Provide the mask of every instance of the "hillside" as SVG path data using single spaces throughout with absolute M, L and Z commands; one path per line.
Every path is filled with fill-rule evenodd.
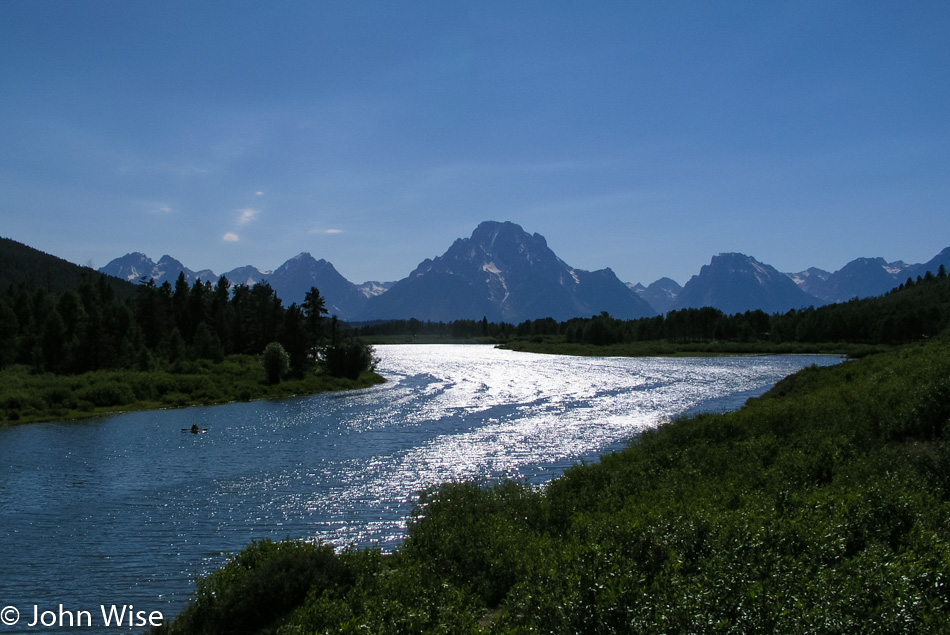
M 0 290 L 21 285 L 30 290 L 39 289 L 50 292 L 74 291 L 84 284 L 90 284 L 102 279 L 114 291 L 119 298 L 128 298 L 134 294 L 134 286 L 126 281 L 102 274 L 87 267 L 82 267 L 7 238 L 0 238 Z

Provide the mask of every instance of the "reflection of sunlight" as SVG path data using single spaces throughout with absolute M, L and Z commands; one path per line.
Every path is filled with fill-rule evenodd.
M 514 478 L 540 484 L 582 458 L 591 459 L 604 451 L 620 447 L 631 437 L 703 402 L 771 383 L 798 367 L 775 358 L 763 364 L 729 358 L 677 359 L 581 358 L 533 355 L 471 346 L 430 346 L 422 347 L 378 347 L 382 371 L 392 383 L 389 396 L 347 423 L 352 431 L 376 430 L 414 435 L 412 444 L 379 447 L 384 454 L 340 464 L 334 486 L 322 489 L 304 505 L 306 513 L 338 518 L 321 522 L 316 536 L 337 545 L 375 541 L 391 544 L 404 531 L 405 517 L 420 490 L 441 482 L 480 478 Z

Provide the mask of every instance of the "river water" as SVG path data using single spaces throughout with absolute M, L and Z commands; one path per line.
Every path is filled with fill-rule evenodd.
M 180 611 L 193 592 L 195 575 L 208 573 L 254 539 L 315 538 L 338 545 L 393 547 L 404 533 L 405 523 L 420 490 L 438 482 L 475 478 L 515 478 L 542 485 L 572 464 L 623 447 L 631 437 L 684 412 L 733 409 L 803 366 L 835 364 L 841 359 L 830 355 L 715 358 L 585 358 L 535 355 L 472 345 L 407 346 L 376 347 L 386 384 L 364 390 L 282 400 L 128 414 L 79 422 L 0 427 L 0 633 L 68 632 L 69 619 L 80 620 L 82 633 L 118 632 L 105 626 L 101 608 L 134 606 L 134 611 L 159 611 L 168 620 Z M 182 431 L 195 423 L 209 431 L 197 435 Z M 119 630 L 142 632 L 139 621 Z M 30 627 L 37 610 L 41 623 Z

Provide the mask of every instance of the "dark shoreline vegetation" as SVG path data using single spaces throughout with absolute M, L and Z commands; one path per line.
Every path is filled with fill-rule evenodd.
M 390 555 L 368 547 L 335 553 L 331 546 L 295 541 L 257 541 L 237 554 L 222 568 L 198 580 L 194 601 L 173 621 L 152 633 L 341 633 L 371 632 L 532 633 L 644 632 L 761 633 L 770 632 L 846 633 L 947 632 L 950 626 L 950 284 L 945 275 L 905 287 L 879 299 L 849 303 L 845 312 L 865 324 L 900 315 L 924 315 L 936 332 L 920 332 L 915 343 L 883 342 L 889 350 L 831 367 L 808 366 L 735 412 L 681 417 L 632 440 L 627 449 L 603 456 L 598 462 L 574 466 L 542 489 L 515 482 L 449 482 L 421 494 L 404 542 Z M 843 314 L 831 307 L 814 311 L 821 318 Z
M 284 306 L 268 283 L 233 286 L 224 277 L 215 285 L 198 281 L 189 287 L 182 273 L 174 286 L 149 280 L 137 287 L 90 271 L 77 273 L 77 288 L 57 290 L 22 281 L 0 289 L 0 424 L 81 418 L 125 411 L 266 399 L 369 386 L 384 381 L 376 372 L 372 348 L 354 336 L 351 330 L 333 318 L 327 319 L 324 298 L 312 287 L 301 305 Z M 55 280 L 61 266 L 55 265 L 46 277 Z
M 790 354 L 840 354 L 856 357 L 879 352 L 935 335 L 945 329 L 950 311 L 950 287 L 943 267 L 936 273 L 910 279 L 884 296 L 770 315 L 760 310 L 728 315 L 712 307 L 682 309 L 651 318 L 620 320 L 605 313 L 589 318 L 576 318 L 561 322 L 548 318 L 522 322 L 518 325 L 472 320 L 459 320 L 449 323 L 401 320 L 353 325 L 356 333 L 370 343 L 454 343 L 471 342 L 492 343 L 504 348 L 530 352 L 607 356 Z
M 23 365 L 0 372 L 0 405 L 0 424 L 26 423 L 69 420 L 105 416 L 127 412 L 268 399 L 278 399 L 324 392 L 363 388 L 384 382 L 383 378 L 371 371 L 362 372 L 357 378 L 335 377 L 327 373 L 311 372 L 300 378 L 291 377 L 275 384 L 266 381 L 261 356 L 235 355 L 218 362 L 202 360 L 180 367 L 173 372 L 168 370 L 135 371 L 129 370 L 104 370 L 75 375 L 35 374 Z

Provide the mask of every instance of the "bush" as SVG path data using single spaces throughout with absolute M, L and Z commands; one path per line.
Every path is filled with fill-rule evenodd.
M 353 379 L 357 379 L 362 372 L 374 370 L 376 361 L 372 347 L 357 339 L 349 339 L 342 342 L 326 346 L 321 353 L 322 361 L 325 371 L 332 376 Z
M 291 611 L 303 602 L 309 594 L 346 586 L 352 583 L 352 576 L 330 546 L 290 541 L 276 542 L 265 540 L 253 543 L 240 552 L 221 569 L 198 581 L 196 599 L 175 621 L 170 632 L 194 635 L 256 633 L 265 628 L 274 626 Z
M 77 392 L 77 399 L 81 401 L 86 401 L 90 402 L 97 407 L 102 407 L 119 406 L 136 402 L 134 391 L 127 384 L 114 381 L 109 383 L 104 383 L 94 384 L 82 389 Z
M 289 371 L 290 365 L 290 359 L 288 354 L 280 343 L 272 342 L 266 346 L 263 353 L 262 362 L 264 369 L 267 383 L 272 384 L 276 384 L 280 383 L 282 377 Z

